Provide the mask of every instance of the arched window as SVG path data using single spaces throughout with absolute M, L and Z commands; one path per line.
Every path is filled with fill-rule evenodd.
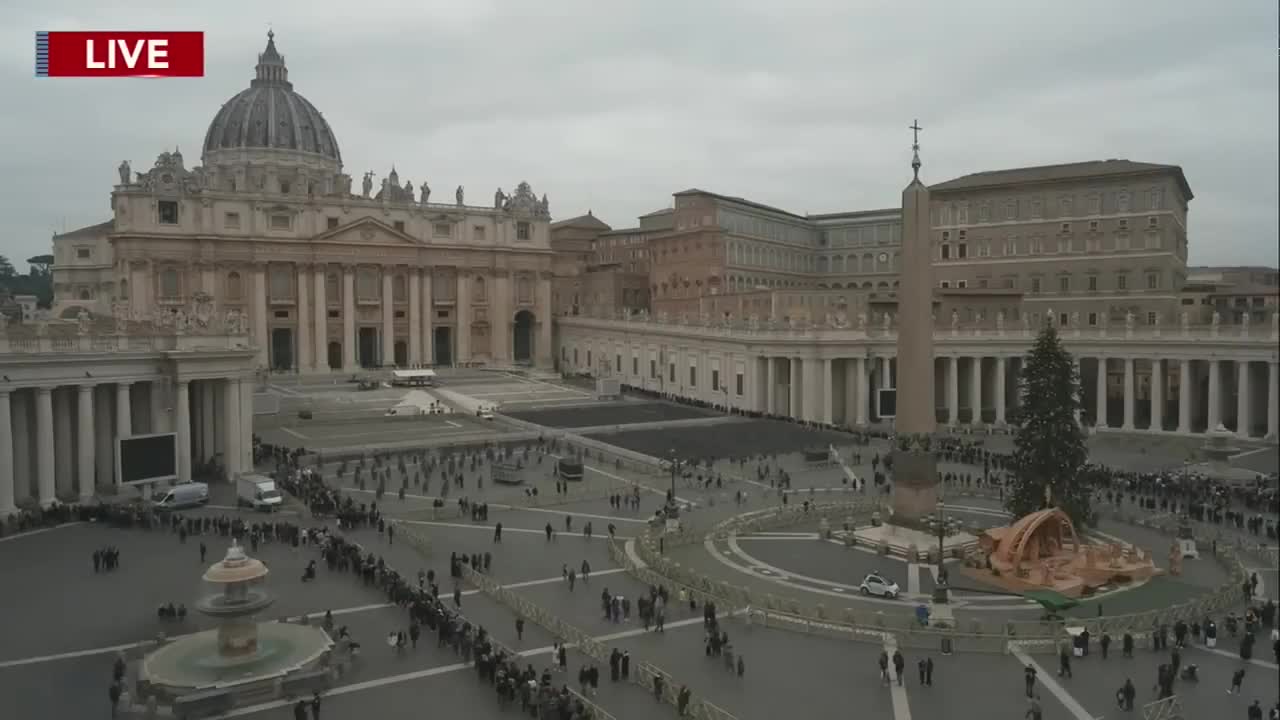
M 473 302 L 485 302 L 487 297 L 487 292 L 485 280 L 483 276 L 475 276 L 473 284 Z
M 78 294 L 79 300 L 86 301 L 91 299 L 91 294 L 89 288 L 81 288 Z
M 179 272 L 174 268 L 165 268 L 160 272 L 159 282 L 160 298 L 177 298 L 180 294 Z
M 240 273 L 233 271 L 227 274 L 226 283 L 226 294 L 229 299 L 240 299 L 242 295 L 242 283 Z

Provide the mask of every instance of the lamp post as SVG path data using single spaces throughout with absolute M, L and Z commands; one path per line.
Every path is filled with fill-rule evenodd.
M 945 506 L 942 499 L 938 500 L 936 511 L 936 528 L 938 539 L 938 556 L 937 561 L 938 579 L 934 589 L 932 599 L 935 604 L 947 604 L 948 598 L 946 576 L 944 565 L 944 543 L 946 532 Z
M 667 519 L 677 519 L 679 516 L 679 509 L 676 499 L 676 478 L 681 464 L 676 455 L 676 452 L 673 448 L 669 450 L 670 478 L 670 489 L 664 512 Z

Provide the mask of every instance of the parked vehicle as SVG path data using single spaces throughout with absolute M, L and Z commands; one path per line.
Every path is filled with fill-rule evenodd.
M 896 599 L 899 595 L 899 587 L 895 582 L 890 581 L 875 573 L 871 573 L 865 576 L 859 588 L 860 592 L 864 595 L 875 595 L 883 597 L 887 599 Z
M 208 503 L 209 497 L 208 484 L 200 482 L 193 482 L 174 485 L 165 492 L 159 499 L 154 502 L 155 507 L 164 510 L 169 510 L 200 506 Z
M 257 510 L 269 512 L 279 509 L 283 503 L 283 498 L 277 489 L 274 480 L 262 475 L 252 474 L 246 474 L 237 479 L 237 501 L 239 505 L 253 508 Z

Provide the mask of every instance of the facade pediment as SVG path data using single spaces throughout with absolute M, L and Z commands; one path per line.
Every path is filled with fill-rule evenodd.
M 375 219 L 366 217 L 324 232 L 313 239 L 315 243 L 354 245 L 408 245 L 417 246 L 421 244 L 418 240 L 409 235 Z

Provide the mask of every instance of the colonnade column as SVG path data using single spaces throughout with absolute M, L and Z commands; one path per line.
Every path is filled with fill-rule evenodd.
M 1237 368 L 1237 434 L 1246 439 L 1250 434 L 1251 410 L 1250 379 L 1250 361 L 1241 360 L 1236 362 Z M 1274 392 L 1274 388 L 1269 388 L 1269 391 Z
M 242 472 L 250 472 L 254 471 L 252 432 L 252 420 L 254 416 L 253 395 L 253 384 L 248 378 L 240 378 L 238 384 L 240 391 L 240 398 L 238 418 L 239 434 L 240 467 Z
M 434 308 L 433 295 L 432 272 L 429 268 L 422 271 L 421 288 L 421 324 L 422 362 L 429 365 L 434 365 L 435 361 L 433 349 L 433 314 Z
M 14 441 L 11 411 L 10 390 L 0 390 L 0 521 L 16 511 L 14 492 Z
M 118 437 L 128 437 L 132 435 L 132 418 L 130 393 L 131 383 L 125 382 L 119 382 L 116 386 L 116 423 Z
M 229 378 L 224 381 L 223 394 L 224 424 L 223 445 L 223 452 L 228 480 L 234 482 L 237 474 L 242 470 L 241 462 L 240 441 L 242 416 L 240 410 L 240 380 L 233 378 Z
M 856 425 L 856 409 L 858 405 L 857 395 L 858 391 L 857 380 L 857 367 L 858 359 L 850 358 L 844 361 L 844 383 L 845 393 L 843 423 L 847 426 L 852 427 Z
M 464 272 L 460 269 L 457 276 L 456 299 L 456 327 L 454 343 L 455 352 L 453 355 L 452 360 L 455 365 L 467 362 L 470 358 L 471 320 L 471 308 L 470 283 Z
M 1150 381 L 1150 423 L 1149 430 L 1158 432 L 1164 430 L 1164 386 L 1165 374 L 1163 362 L 1160 358 L 1151 360 Z
M 857 375 L 858 393 L 857 411 L 856 415 L 858 424 L 865 427 L 868 423 L 868 410 L 870 399 L 869 367 L 868 369 L 869 358 L 857 358 L 855 371 Z
M 421 280 L 419 271 L 415 268 L 409 268 L 409 306 L 407 315 L 409 328 L 407 360 L 411 367 L 416 367 L 422 364 L 421 347 Z
M 766 356 L 764 360 L 766 367 L 766 392 L 764 413 L 769 414 L 776 412 L 775 394 L 776 392 L 776 364 L 774 358 Z
M 79 497 L 81 502 L 88 502 L 94 496 L 96 468 L 95 461 L 94 412 L 93 399 L 94 385 L 80 385 L 78 389 L 78 412 L 77 416 L 78 428 L 78 466 L 77 470 Z
M 313 290 L 312 298 L 314 345 L 314 366 L 316 370 L 326 372 L 330 370 L 328 356 L 327 322 L 328 318 L 327 304 L 326 269 L 324 265 L 315 265 L 313 272 L 312 286 Z
M 56 491 L 54 471 L 55 460 L 52 387 L 38 387 L 36 391 L 36 420 L 37 454 L 36 462 L 38 495 L 38 501 L 42 507 L 47 507 L 56 501 Z
M 1208 373 L 1208 402 L 1207 415 L 1208 423 L 1207 432 L 1214 432 L 1222 422 L 1221 411 L 1221 368 L 1219 359 L 1209 360 Z
M 802 361 L 798 358 L 792 357 L 788 359 L 790 370 L 790 382 L 788 396 L 788 404 L 785 414 L 790 417 L 800 419 L 801 415 L 800 413 L 802 406 L 800 401 L 801 383 L 801 370 L 800 366 Z
M 1107 428 L 1107 387 L 1108 359 L 1100 356 L 1097 360 L 1097 373 L 1095 378 L 1096 406 L 1096 428 L 1101 429 Z
M 55 492 L 66 493 L 72 491 L 75 469 L 75 458 L 72 452 L 73 434 L 73 407 L 71 394 L 72 387 L 54 387 L 52 397 L 54 408 L 55 438 L 54 442 L 55 454 Z
M 982 412 L 982 356 L 977 356 L 972 358 L 970 387 L 972 417 L 970 421 L 974 426 L 983 423 Z
M 819 385 L 819 391 L 822 395 L 822 413 L 821 422 L 828 425 L 833 424 L 833 400 L 834 388 L 833 361 L 829 359 L 821 359 L 821 381 Z
M 1186 434 L 1191 433 L 1191 403 L 1193 390 L 1192 386 L 1191 361 L 1183 358 L 1179 363 L 1179 411 L 1177 433 Z
M 948 358 L 947 390 L 948 404 L 948 424 L 953 426 L 958 424 L 959 396 L 958 386 L 959 380 L 959 357 L 953 355 Z
M 881 373 L 881 378 L 880 389 L 890 389 L 894 387 L 892 382 L 891 361 L 890 357 L 886 355 L 880 357 Z
M 1124 367 L 1123 412 L 1123 430 L 1134 430 L 1135 395 L 1134 382 L 1134 358 L 1129 357 L 1123 359 Z
M 1271 360 L 1268 364 L 1268 377 L 1267 396 L 1268 400 L 1267 419 L 1267 438 L 1273 440 L 1280 436 L 1280 363 Z
M 996 425 L 1004 425 L 1006 422 L 1006 358 L 1003 356 L 996 356 L 995 409 Z
M 391 268 L 384 266 L 382 272 L 381 315 L 382 321 L 380 365 L 384 367 L 395 365 L 394 340 L 393 285 L 393 276 Z
M 177 437 L 178 459 L 178 479 L 180 483 L 191 482 L 191 426 L 189 382 L 185 380 L 177 380 L 175 385 L 176 393 L 175 421 Z
M 267 302 L 266 269 L 265 265 L 254 265 L 252 272 L 252 282 L 253 304 L 250 311 L 251 321 L 251 330 L 257 350 L 257 362 L 260 367 L 268 367 L 268 348 L 269 340 L 267 322 Z
M 305 264 L 297 265 L 296 280 L 297 325 L 298 331 L 297 343 L 298 351 L 297 365 L 299 373 L 312 371 L 315 366 L 315 348 L 312 339 L 312 324 L 313 315 L 309 298 L 312 283 L 307 281 L 311 278 L 310 266 Z M 202 396 L 202 402 L 206 399 Z
M 343 357 L 343 371 L 348 372 L 355 372 L 357 367 L 355 317 L 355 267 L 346 264 L 343 268 L 343 290 L 342 294 L 343 312 L 343 336 L 341 342 Z

